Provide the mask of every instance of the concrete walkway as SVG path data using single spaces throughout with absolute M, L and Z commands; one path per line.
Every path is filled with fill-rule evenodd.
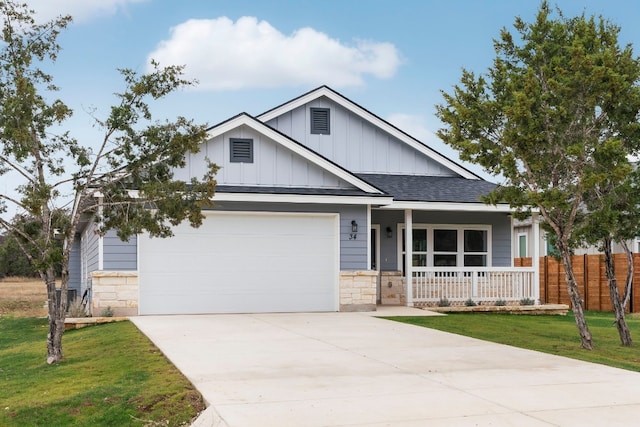
M 431 426 L 625 426 L 637 424 L 640 411 L 640 374 L 506 346 L 377 318 L 363 313 L 317 313 L 313 314 L 265 314 L 137 317 L 131 319 L 196 386 L 210 406 L 195 422 L 195 426 L 263 427 L 368 426 L 418 427 Z

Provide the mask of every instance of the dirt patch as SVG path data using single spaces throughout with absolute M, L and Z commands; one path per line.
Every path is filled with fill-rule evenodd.
M 46 286 L 42 280 L 30 278 L 22 278 L 8 277 L 0 280 L 0 315 L 4 316 L 25 317 L 43 317 L 47 315 L 46 303 L 47 299 Z

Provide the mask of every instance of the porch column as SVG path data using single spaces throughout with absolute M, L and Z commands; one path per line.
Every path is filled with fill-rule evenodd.
M 406 302 L 407 306 L 411 307 L 413 306 L 412 283 L 412 263 L 413 253 L 412 249 L 413 245 L 412 238 L 412 209 L 406 209 L 405 212 L 405 271 L 406 293 Z
M 534 269 L 533 277 L 534 287 L 534 299 L 537 305 L 540 303 L 540 235 L 539 214 L 535 211 L 532 215 L 532 226 L 533 234 L 532 238 L 533 242 L 532 265 Z

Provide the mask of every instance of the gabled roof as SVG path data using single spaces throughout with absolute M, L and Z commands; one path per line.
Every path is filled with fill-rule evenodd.
M 256 118 L 262 122 L 266 122 L 321 97 L 326 97 L 330 99 L 363 119 L 368 121 L 426 156 L 439 163 L 463 177 L 469 180 L 478 180 L 482 178 L 452 160 L 432 149 L 413 137 L 352 101 L 325 85 L 313 90 L 279 106 L 260 114 Z
M 237 128 L 241 126 L 246 126 L 267 137 L 284 147 L 301 156 L 311 163 L 330 173 L 366 193 L 373 194 L 385 194 L 381 190 L 353 174 L 339 165 L 282 133 L 258 120 L 246 113 L 241 113 L 223 122 L 213 126 L 206 131 L 209 139 L 216 137 Z

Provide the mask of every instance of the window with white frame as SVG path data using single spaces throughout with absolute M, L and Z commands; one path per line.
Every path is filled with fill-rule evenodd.
M 427 262 L 428 254 L 427 250 L 428 242 L 427 234 L 428 230 L 424 227 L 414 226 L 412 234 L 412 250 L 413 248 L 412 263 L 413 266 L 427 266 Z M 401 260 L 403 275 L 406 263 L 406 245 L 404 229 L 398 234 L 401 236 L 402 244 L 402 252 Z
M 486 230 L 465 229 L 464 231 L 464 266 L 467 267 L 471 266 L 474 267 L 483 267 L 488 265 L 488 231 Z
M 518 255 L 516 255 L 520 258 L 528 257 L 528 249 L 527 234 L 525 233 L 519 233 L 517 237 L 518 239 Z
M 435 225 L 415 224 L 412 231 L 413 249 L 412 263 L 413 267 L 482 267 L 491 265 L 490 243 L 491 225 Z M 398 232 L 399 246 L 399 254 L 398 261 L 404 276 L 406 255 L 406 247 L 404 227 L 402 224 Z

